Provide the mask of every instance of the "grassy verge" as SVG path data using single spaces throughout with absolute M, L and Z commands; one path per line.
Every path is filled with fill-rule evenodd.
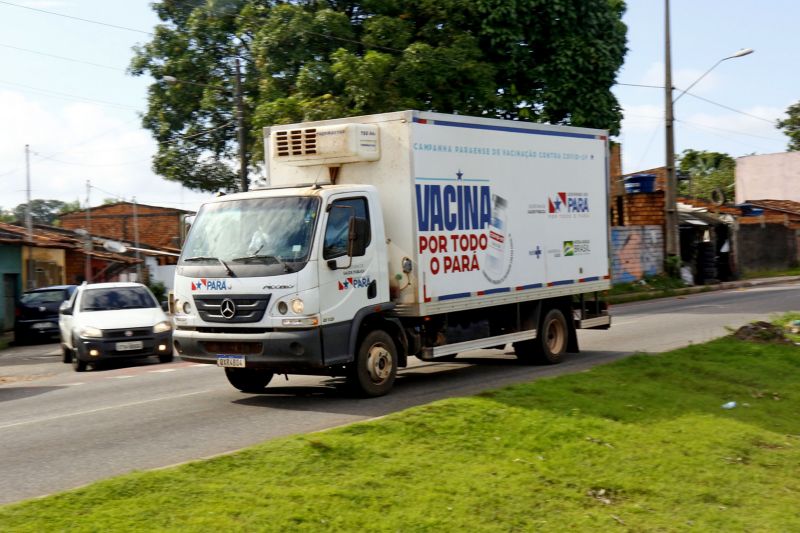
M 800 531 L 800 379 L 800 347 L 758 344 L 727 338 L 657 356 L 640 355 L 593 370 L 418 407 L 382 419 L 325 432 L 274 441 L 231 455 L 167 470 L 126 475 L 63 494 L 0 508 L 0 522 L 4 531 L 382 531 L 588 531 L 605 530 Z M 735 400 L 738 407 L 726 411 L 720 405 Z
M 775 277 L 792 276 L 796 276 L 800 275 L 800 267 L 796 267 L 791 269 L 781 270 L 768 270 L 750 271 L 744 272 L 741 276 L 742 279 L 751 279 Z

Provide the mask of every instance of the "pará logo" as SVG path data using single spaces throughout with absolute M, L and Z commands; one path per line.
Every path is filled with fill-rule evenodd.
M 338 282 L 338 290 L 342 291 L 350 289 L 365 288 L 371 283 L 371 279 L 368 275 L 364 277 L 349 277 L 344 280 Z
M 559 192 L 553 197 L 548 198 L 548 214 L 574 213 L 589 213 L 588 193 L 573 193 Z
M 191 281 L 191 290 L 194 291 L 200 290 L 217 291 L 224 291 L 229 290 L 233 287 L 228 282 L 228 280 L 216 280 L 204 278 Z

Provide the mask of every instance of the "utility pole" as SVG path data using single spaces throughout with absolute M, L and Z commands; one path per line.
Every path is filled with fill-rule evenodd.
M 137 203 L 135 195 L 132 200 L 133 200 L 133 212 L 135 256 L 137 260 L 140 260 L 139 239 L 139 229 L 138 222 Z M 142 283 L 142 272 L 141 263 L 137 261 L 136 270 L 137 282 Z
M 665 133 L 666 157 L 665 168 L 666 172 L 665 197 L 665 230 L 666 260 L 676 257 L 680 258 L 679 225 L 676 200 L 677 192 L 677 178 L 675 168 L 673 97 L 671 58 L 670 23 L 670 7 L 669 0 L 665 0 Z
M 86 208 L 85 212 L 86 218 L 86 235 L 85 252 L 86 256 L 84 277 L 87 283 L 91 283 L 92 279 L 91 258 L 92 247 L 91 226 L 90 201 L 90 193 L 91 187 L 90 180 L 86 180 L 86 189 L 87 193 L 86 198 Z
M 241 83 L 241 74 L 239 57 L 235 58 L 235 74 L 234 78 L 235 84 L 236 125 L 238 144 L 240 163 L 239 175 L 240 181 L 240 191 L 244 192 L 248 191 L 248 162 L 246 150 L 246 134 L 244 124 L 244 108 Z
M 26 170 L 26 202 L 25 213 L 26 239 L 28 242 L 27 251 L 26 276 L 26 283 L 27 289 L 31 289 L 35 288 L 35 282 L 34 277 L 35 273 L 34 266 L 34 262 L 32 257 L 33 247 L 33 229 L 31 207 L 31 192 L 30 169 L 30 150 L 27 143 L 25 146 Z

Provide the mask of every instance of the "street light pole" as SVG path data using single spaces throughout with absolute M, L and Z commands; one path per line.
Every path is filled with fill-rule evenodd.
M 673 90 L 672 81 L 671 55 L 670 20 L 670 7 L 669 0 L 665 0 L 665 151 L 666 186 L 665 191 L 665 243 L 667 262 L 672 257 L 680 257 L 680 247 L 679 224 L 677 206 L 677 175 L 675 165 L 674 132 L 674 103 L 685 94 L 722 62 L 727 60 L 742 57 L 754 52 L 749 48 L 742 49 L 730 56 L 720 59 L 676 97 L 672 97 Z
M 236 126 L 238 149 L 238 153 L 240 161 L 239 170 L 239 187 L 241 192 L 245 192 L 249 190 L 248 176 L 248 160 L 246 148 L 246 131 L 244 117 L 245 110 L 241 80 L 241 68 L 238 56 L 235 60 L 234 83 L 234 103 L 235 105 L 234 114 Z M 160 78 L 169 84 L 185 83 L 196 86 L 208 88 L 222 92 L 228 92 L 223 89 L 207 84 L 191 81 L 182 80 L 170 75 L 165 75 Z
M 670 27 L 670 11 L 669 0 L 665 0 L 665 140 L 666 160 L 665 164 L 666 176 L 665 203 L 665 238 L 666 256 L 667 262 L 673 257 L 680 257 L 679 226 L 676 198 L 677 188 L 677 178 L 675 170 L 674 145 L 674 117 L 673 112 L 671 54 Z
M 248 191 L 248 162 L 246 150 L 246 143 L 244 123 L 244 109 L 241 84 L 240 62 L 238 56 L 235 60 L 235 90 L 236 112 L 236 124 L 240 163 L 240 169 L 239 173 L 240 181 L 240 188 L 242 192 Z

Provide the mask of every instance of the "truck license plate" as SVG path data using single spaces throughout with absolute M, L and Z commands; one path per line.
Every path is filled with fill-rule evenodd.
M 224 367 L 241 368 L 245 368 L 245 357 L 242 355 L 218 355 L 217 360 L 217 366 Z
M 125 342 L 116 342 L 116 351 L 125 351 L 138 350 L 143 348 L 143 341 L 129 341 Z

